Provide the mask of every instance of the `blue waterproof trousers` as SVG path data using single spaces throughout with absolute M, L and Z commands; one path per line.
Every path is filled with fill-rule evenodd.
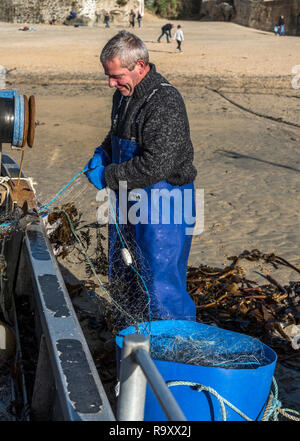
M 115 223 L 109 223 L 109 278 L 115 290 L 125 290 L 117 297 L 125 302 L 123 307 L 136 318 L 137 304 L 144 311 L 139 316 L 141 320 L 166 319 L 180 319 L 195 320 L 196 310 L 194 302 L 186 291 L 186 275 L 188 259 L 192 238 L 192 232 L 195 221 L 195 208 L 194 187 L 193 183 L 183 186 L 172 186 L 165 181 L 161 181 L 149 187 L 126 192 L 127 204 L 125 200 L 121 201 L 120 191 L 116 196 L 115 215 L 122 238 L 121 242 Z M 126 161 L 139 154 L 139 147 L 135 141 L 122 139 L 112 134 L 112 163 L 119 163 Z M 124 246 L 128 249 L 133 259 L 132 266 L 127 266 L 121 258 L 121 250 Z M 169 197 L 172 191 L 175 197 Z M 132 212 L 136 215 L 133 220 Z M 136 223 L 137 217 L 141 221 Z

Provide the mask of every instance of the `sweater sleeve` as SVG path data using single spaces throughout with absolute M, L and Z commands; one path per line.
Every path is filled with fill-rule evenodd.
M 145 108 L 143 117 L 141 121 L 141 136 L 140 155 L 136 156 L 129 160 L 118 164 L 112 164 L 107 167 L 105 173 L 106 182 L 111 189 L 116 190 L 118 189 L 120 181 L 127 181 L 127 185 L 128 189 L 139 188 L 143 188 L 154 184 L 162 180 L 168 180 L 168 178 L 180 165 L 184 160 L 185 153 L 191 146 L 189 125 L 185 106 L 182 98 L 176 89 L 172 87 L 163 87 L 152 98 Z
M 105 138 L 101 144 L 101 146 L 106 153 L 107 153 L 111 160 L 112 158 L 112 154 L 111 135 L 111 128 L 110 130 Z M 111 123 L 112 125 L 113 116 L 115 113 L 117 107 L 120 100 L 120 93 L 117 91 L 116 91 L 113 96 L 113 103 L 111 113 Z
M 101 144 L 102 149 L 107 153 L 110 159 L 112 159 L 112 154 L 111 137 L 110 132 L 109 132 L 104 140 Z

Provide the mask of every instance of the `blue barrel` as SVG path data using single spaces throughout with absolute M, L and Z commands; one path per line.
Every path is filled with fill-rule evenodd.
M 223 421 L 224 417 L 220 403 L 214 392 L 230 403 L 236 408 L 252 420 L 261 420 L 268 400 L 277 358 L 276 353 L 270 348 L 258 340 L 246 335 L 212 326 L 190 321 L 179 320 L 151 321 L 151 343 L 152 357 L 157 368 L 166 382 L 193 382 L 210 388 L 214 391 L 205 391 L 199 392 L 195 386 L 185 385 L 173 385 L 170 389 L 188 421 Z M 149 385 L 147 385 L 144 421 L 167 421 L 165 416 Z M 225 403 L 226 421 L 245 421 L 245 418 Z M 199 359 L 201 364 L 191 364 L 184 361 L 185 355 L 195 349 L 195 356 L 193 361 Z M 139 328 L 141 334 L 148 336 L 149 323 L 140 323 Z M 124 337 L 116 337 L 117 357 L 120 361 L 120 351 Z M 136 328 L 132 326 L 120 332 L 120 335 L 136 334 Z M 177 361 L 165 361 L 166 358 L 171 360 L 172 352 Z M 174 345 L 174 341 L 180 341 L 180 344 Z

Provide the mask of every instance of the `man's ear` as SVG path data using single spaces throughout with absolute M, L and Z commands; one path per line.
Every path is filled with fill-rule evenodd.
M 141 75 L 143 75 L 145 71 L 146 67 L 146 64 L 144 60 L 140 59 L 137 62 L 138 69 L 138 73 Z

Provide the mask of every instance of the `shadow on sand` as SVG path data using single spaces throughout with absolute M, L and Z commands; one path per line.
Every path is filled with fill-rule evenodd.
M 233 159 L 247 159 L 263 163 L 277 167 L 282 168 L 296 172 L 300 173 L 300 170 L 290 166 L 280 164 L 270 161 L 265 160 L 247 155 L 242 154 L 237 152 L 224 150 L 217 150 L 216 153 Z

